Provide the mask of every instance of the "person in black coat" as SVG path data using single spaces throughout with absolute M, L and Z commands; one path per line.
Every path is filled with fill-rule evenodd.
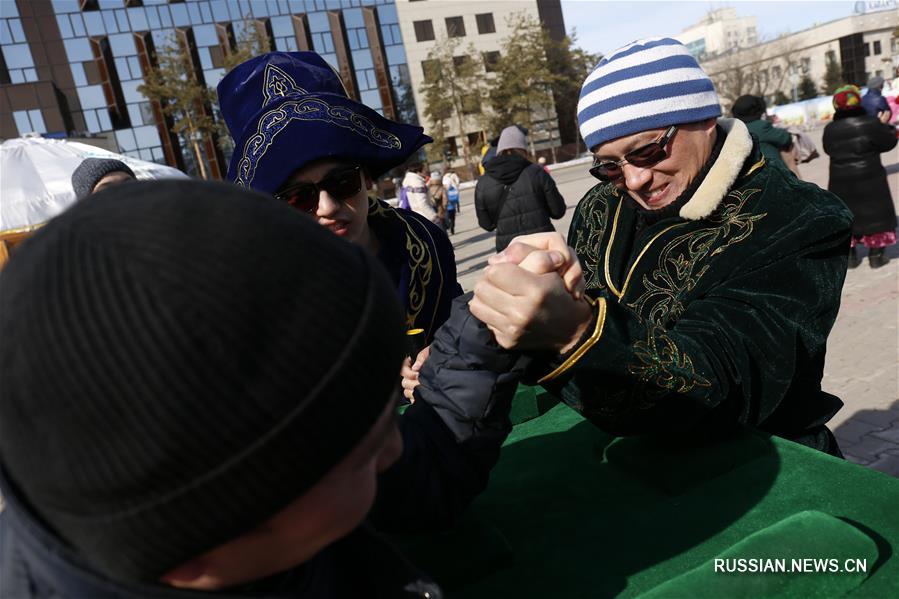
M 404 317 L 387 270 L 365 249 L 341 239 L 287 205 L 229 184 L 179 180 L 140 182 L 104 190 L 47 224 L 24 245 L 3 273 L 0 302 L 0 490 L 6 504 L 0 515 L 0 597 L 30 598 L 197 597 L 196 590 L 227 597 L 441 597 L 437 584 L 412 565 L 380 532 L 448 527 L 484 486 L 510 428 L 509 409 L 526 358 L 500 349 L 461 297 L 435 339 L 413 405 L 397 417 L 398 376 L 405 351 Z
M 873 268 L 883 267 L 889 260 L 885 253 L 885 247 L 896 243 L 897 220 L 886 173 L 879 155 L 896 147 L 897 141 L 895 129 L 881 120 L 868 115 L 862 105 L 859 88 L 848 85 L 837 90 L 833 100 L 835 111 L 834 120 L 826 126 L 823 135 L 823 148 L 830 157 L 828 190 L 840 197 L 852 211 L 854 218 L 849 264 L 850 269 L 860 264 L 855 245 L 860 242 L 869 247 L 869 265 Z
M 500 252 L 507 247 L 514 237 L 531 233 L 555 231 L 550 219 L 559 219 L 564 215 L 566 207 L 553 179 L 541 166 L 531 163 L 527 158 L 527 145 L 525 136 L 517 126 L 509 126 L 502 131 L 497 148 L 497 156 L 485 165 L 485 175 L 478 181 L 475 192 L 475 205 L 479 226 L 487 231 L 496 230 L 496 251 Z

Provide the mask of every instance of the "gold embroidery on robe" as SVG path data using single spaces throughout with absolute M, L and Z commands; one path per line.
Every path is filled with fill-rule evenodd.
M 438 302 L 434 302 L 434 312 L 429 323 L 419 323 L 418 319 L 424 306 L 427 295 L 427 288 L 434 273 L 434 266 L 436 262 L 440 283 L 437 292 L 438 296 L 442 294 L 443 282 L 443 275 L 439 260 L 435 260 L 431 253 L 430 247 L 436 247 L 432 239 L 432 246 L 428 246 L 416 233 L 406 219 L 397 211 L 390 208 L 375 200 L 370 200 L 369 215 L 385 218 L 393 218 L 402 223 L 405 229 L 405 244 L 409 256 L 408 263 L 410 274 L 408 285 L 408 305 L 406 313 L 406 322 L 407 328 L 414 328 L 418 324 L 426 324 L 431 327 L 436 317 Z
M 685 310 L 683 301 L 692 291 L 709 268 L 708 259 L 743 241 L 753 233 L 755 223 L 768 214 L 741 213 L 747 201 L 760 192 L 759 188 L 728 193 L 720 208 L 706 220 L 713 226 L 681 235 L 666 244 L 660 253 L 658 267 L 651 273 L 642 277 L 644 293 L 627 305 L 647 324 L 647 339 L 635 341 L 632 347 L 639 363 L 628 364 L 628 371 L 645 383 L 678 393 L 687 393 L 695 387 L 711 387 L 710 382 L 696 371 L 691 358 L 680 350 L 665 332 L 664 323 L 678 320 Z
M 589 192 L 579 209 L 579 214 L 584 221 L 580 227 L 576 230 L 573 245 L 578 255 L 583 256 L 582 265 L 586 289 L 604 289 L 605 285 L 600 274 L 600 243 L 605 230 L 608 217 L 608 205 L 604 192 L 608 188 L 604 186 L 597 186 Z

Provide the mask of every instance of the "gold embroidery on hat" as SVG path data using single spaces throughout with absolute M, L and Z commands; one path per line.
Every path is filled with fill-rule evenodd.
M 307 93 L 304 89 L 299 87 L 291 76 L 281 69 L 269 63 L 264 71 L 263 96 L 263 107 L 277 97 L 283 97 L 292 92 L 303 94 Z
M 331 105 L 319 98 L 310 97 L 302 100 L 288 101 L 267 112 L 259 119 L 256 133 L 248 138 L 244 145 L 242 157 L 237 167 L 235 181 L 237 185 L 249 188 L 255 176 L 256 168 L 278 135 L 294 120 L 325 122 L 351 131 L 365 138 L 374 145 L 385 149 L 398 150 L 402 149 L 402 142 L 397 136 L 385 130 L 377 128 L 369 119 L 344 107 Z

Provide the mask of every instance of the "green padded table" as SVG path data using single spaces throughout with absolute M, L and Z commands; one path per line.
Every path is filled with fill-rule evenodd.
M 419 566 L 433 575 L 451 598 L 524 597 L 791 597 L 899 597 L 899 480 L 846 462 L 796 444 L 748 430 L 724 441 L 674 449 L 648 437 L 613 438 L 537 389 L 521 387 L 513 404 L 513 429 L 488 487 L 452 532 L 396 539 Z M 862 569 L 856 560 L 865 560 L 866 572 L 847 571 Z M 715 572 L 715 559 L 721 568 L 737 571 Z

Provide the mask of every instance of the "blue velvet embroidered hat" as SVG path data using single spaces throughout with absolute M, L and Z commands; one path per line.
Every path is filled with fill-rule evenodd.
M 235 142 L 235 148 L 227 176 L 238 185 L 270 193 L 276 191 L 294 171 L 315 160 L 327 158 L 349 160 L 364 165 L 371 176 L 375 177 L 403 163 L 422 146 L 432 141 L 421 127 L 394 122 L 349 97 L 337 73 L 322 57 L 313 52 L 271 52 L 246 61 L 227 74 L 217 87 L 222 115 Z
M 670 38 L 655 38 L 637 41 L 612 52 L 601 60 L 583 84 L 577 109 L 580 132 L 588 148 L 592 149 L 605 142 L 644 131 L 704 120 L 721 116 L 720 103 L 712 82 L 683 43 Z

